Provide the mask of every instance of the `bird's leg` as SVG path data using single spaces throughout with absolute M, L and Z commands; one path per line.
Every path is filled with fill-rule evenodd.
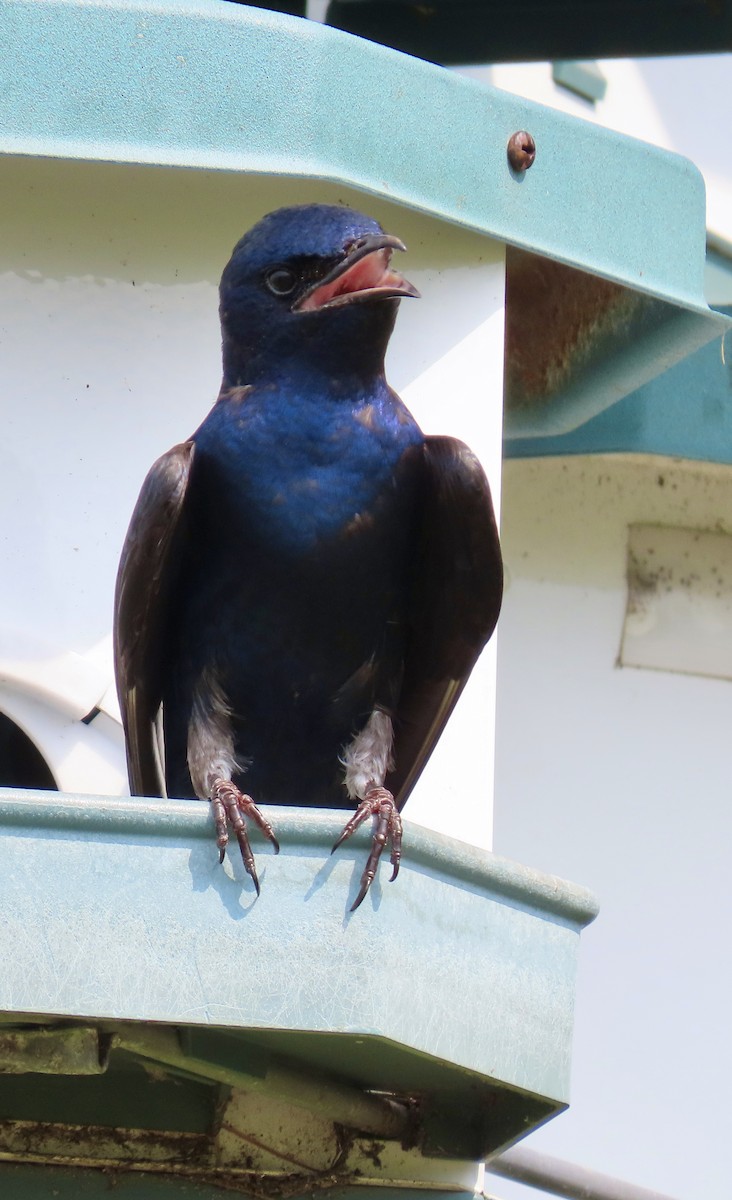
M 273 844 L 275 853 L 279 853 L 280 847 L 271 824 L 259 809 L 251 797 L 241 792 L 231 781 L 219 776 L 210 776 L 210 798 L 216 831 L 216 839 L 220 854 L 219 862 L 223 862 L 225 851 L 229 838 L 227 827 L 230 823 L 236 835 L 245 869 L 252 879 L 258 896 L 260 887 L 246 826 L 245 816 L 249 816 L 258 825 L 262 832 Z
M 333 849 L 339 846 L 370 816 L 377 817 L 371 849 L 361 881 L 359 893 L 352 907 L 352 912 L 361 904 L 374 878 L 384 847 L 389 840 L 391 844 L 392 882 L 397 877 L 401 856 L 402 822 L 392 793 L 383 786 L 387 772 L 393 768 L 393 724 L 388 713 L 380 709 L 374 709 L 365 725 L 346 748 L 342 760 L 345 770 L 345 784 L 350 796 L 359 800 L 356 811 L 344 828 Z
M 351 911 L 355 911 L 364 899 L 375 876 L 380 858 L 387 841 L 391 841 L 391 850 L 390 859 L 393 869 L 390 882 L 394 881 L 398 875 L 401 858 L 402 822 L 392 792 L 370 780 L 364 797 L 360 802 L 353 816 L 347 823 L 333 847 L 333 852 L 370 816 L 377 816 L 376 828 L 373 835 L 371 850 L 361 879 L 359 892 L 354 903 L 351 907 Z
M 223 686 L 214 669 L 206 668 L 201 674 L 194 691 L 188 728 L 187 761 L 194 790 L 200 799 L 210 799 L 221 863 L 229 840 L 228 823 L 234 828 L 244 865 L 259 895 L 260 887 L 246 826 L 246 816 L 250 817 L 273 844 L 275 853 L 279 853 L 279 846 L 272 827 L 249 795 L 242 793 L 232 781 L 232 774 L 245 769 L 246 764 L 236 762 L 231 708 Z

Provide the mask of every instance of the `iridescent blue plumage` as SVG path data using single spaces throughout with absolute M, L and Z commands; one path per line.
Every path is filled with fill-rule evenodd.
M 247 869 L 257 881 L 242 814 L 251 815 L 274 838 L 252 801 L 238 790 L 244 786 L 262 803 L 343 807 L 360 800 L 359 819 L 372 810 L 393 838 L 392 862 L 398 870 L 400 822 L 387 783 L 404 803 L 495 620 L 500 602 L 500 558 L 487 483 L 470 451 L 449 439 L 427 439 L 384 378 L 384 356 L 400 298 L 417 292 L 390 267 L 392 250 L 404 248 L 371 219 L 348 209 L 316 204 L 270 213 L 239 242 L 221 279 L 224 378 L 218 400 L 190 441 L 164 455 L 150 471 L 132 520 L 121 562 L 116 601 L 116 658 L 132 788 L 147 793 L 161 791 L 152 728 L 161 702 L 164 717 L 165 783 L 170 796 L 211 798 L 223 856 L 227 815 L 237 833 Z M 370 856 L 358 904 L 375 871 L 381 841 Z

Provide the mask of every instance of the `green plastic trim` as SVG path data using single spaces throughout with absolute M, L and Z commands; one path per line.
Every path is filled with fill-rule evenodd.
M 49 1028 L 66 1018 L 119 1035 L 120 1022 L 143 1026 L 122 1036 L 118 1049 L 178 1064 L 179 1044 L 174 1037 L 147 1039 L 147 1025 L 207 1029 L 215 1042 L 192 1033 L 184 1048 L 196 1076 L 220 1078 L 215 1064 L 242 1062 L 247 1075 L 261 1071 L 262 1049 L 268 1056 L 265 1084 L 275 1095 L 301 1093 L 300 1075 L 314 1082 L 314 1072 L 347 1086 L 352 1109 L 352 1088 L 433 1096 L 435 1103 L 426 1137 L 437 1156 L 473 1159 L 504 1145 L 567 1104 L 576 966 L 581 930 L 598 910 L 589 892 L 414 825 L 405 825 L 400 877 L 391 885 L 389 863 L 382 864 L 366 900 L 355 913 L 350 911 L 365 863 L 370 830 L 362 829 L 333 855 L 330 851 L 347 813 L 279 807 L 268 809 L 283 849 L 276 858 L 255 828 L 250 833 L 263 889 L 257 898 L 235 844 L 220 865 L 207 803 L 75 796 L 5 790 L 0 797 L 0 960 L 0 1003 L 6 1031 L 34 1019 Z M 242 1060 L 218 1042 L 233 1037 L 255 1046 L 254 1060 L 245 1047 Z M 468 1128 L 462 1107 L 478 1086 L 481 1095 Z
M 383 196 L 610 279 L 712 318 L 703 299 L 704 187 L 693 164 L 677 156 L 313 22 L 214 0 L 7 0 L 0 8 L 0 152 L 255 172 L 334 180 Z M 507 166 L 506 141 L 518 129 L 527 129 L 537 141 L 536 162 L 520 176 Z
M 144 838 L 176 839 L 181 837 L 211 843 L 213 837 L 209 806 L 197 801 L 181 801 L 96 797 L 0 788 L 0 835 L 4 829 L 36 829 L 40 835 L 72 831 L 85 840 L 112 840 Z M 433 868 L 438 865 L 441 875 L 453 883 L 473 886 L 493 895 L 500 895 L 532 909 L 539 909 L 583 927 L 593 921 L 600 909 L 594 896 L 585 888 L 534 870 L 420 826 L 405 822 L 404 838 L 411 863 Z M 348 815 L 341 810 L 317 810 L 293 807 L 261 806 L 275 827 L 282 846 L 320 849 L 327 857 Z M 352 838 L 350 845 L 365 849 L 370 834 L 365 828 Z

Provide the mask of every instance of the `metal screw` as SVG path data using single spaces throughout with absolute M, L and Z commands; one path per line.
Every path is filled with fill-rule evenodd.
M 517 172 L 522 172 L 530 168 L 534 161 L 536 153 L 536 145 L 532 136 L 524 130 L 515 132 L 510 138 L 507 145 L 507 153 L 510 165 Z

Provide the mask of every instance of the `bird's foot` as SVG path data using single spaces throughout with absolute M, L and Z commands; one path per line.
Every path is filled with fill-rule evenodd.
M 229 841 L 228 824 L 232 826 L 236 835 L 245 869 L 252 879 L 258 896 L 260 893 L 260 887 L 246 826 L 245 816 L 249 816 L 259 827 L 262 832 L 273 844 L 275 853 L 279 853 L 280 847 L 271 824 L 259 809 L 251 797 L 243 793 L 229 780 L 216 776 L 210 783 L 210 798 L 216 831 L 216 839 L 220 854 L 219 861 L 223 862 L 226 847 Z
M 333 852 L 370 816 L 377 816 L 377 821 L 372 840 L 371 850 L 360 883 L 360 890 L 350 911 L 355 911 L 364 899 L 374 878 L 382 852 L 388 840 L 391 844 L 390 861 L 393 868 L 390 883 L 396 879 L 401 859 L 402 821 L 392 793 L 385 788 L 374 784 L 369 787 L 352 818 L 348 821 L 333 847 Z

